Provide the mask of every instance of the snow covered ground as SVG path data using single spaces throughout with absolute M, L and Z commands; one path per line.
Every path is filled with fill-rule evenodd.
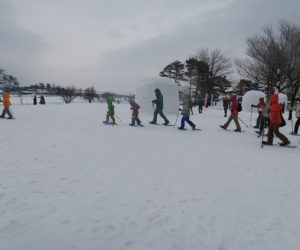
M 196 113 L 191 118 L 202 131 L 179 131 L 172 127 L 148 125 L 153 116 L 141 114 L 141 118 L 146 127 L 129 127 L 130 113 L 128 104 L 115 104 L 118 117 L 122 119 L 117 126 L 102 125 L 107 107 L 103 104 L 73 103 L 75 104 L 16 105 L 11 106 L 17 120 L 0 119 L 0 250 L 118 250 L 122 249 L 149 250 L 299 250 L 300 242 L 300 148 L 299 137 L 287 135 L 298 148 L 266 147 L 262 149 L 253 129 L 242 126 L 246 133 L 227 132 L 218 127 L 226 121 L 220 107 L 205 109 L 202 115 Z M 248 124 L 250 114 L 242 111 L 241 118 Z M 292 130 L 289 122 L 282 130 L 286 135 Z M 176 116 L 167 116 L 174 123 Z M 256 117 L 254 113 L 252 123 Z

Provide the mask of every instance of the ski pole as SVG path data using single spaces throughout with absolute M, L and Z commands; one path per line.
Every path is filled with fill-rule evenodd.
M 122 122 L 122 120 L 115 114 L 114 114 L 117 119 Z
M 263 124 L 261 125 L 263 125 L 262 129 L 263 127 L 261 137 L 262 137 L 261 142 L 261 148 L 265 147 L 264 146 L 263 141 L 265 126 L 265 123 L 266 121 L 264 117 L 262 118 L 263 120 Z
M 178 108 L 178 111 L 176 119 L 174 126 L 175 129 L 177 122 L 180 110 Z
M 249 127 L 242 119 L 238 117 L 238 121 L 239 119 L 248 129 Z
M 294 129 L 293 118 L 293 114 L 292 112 L 291 119 L 291 123 L 292 129 L 291 133 L 293 133 Z
M 251 105 L 251 109 L 250 122 L 250 126 L 252 126 L 252 123 L 251 125 L 252 121 L 252 109 L 253 107 Z

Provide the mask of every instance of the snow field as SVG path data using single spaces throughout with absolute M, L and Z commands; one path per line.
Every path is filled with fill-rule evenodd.
M 75 103 L 67 105 L 12 105 L 17 120 L 0 120 L 1 133 L 0 142 L 0 249 L 8 250 L 27 249 L 33 250 L 117 249 L 163 249 L 267 250 L 298 249 L 300 242 L 300 217 L 299 213 L 300 197 L 299 138 L 287 134 L 291 131 L 290 122 L 282 130 L 298 148 L 292 149 L 277 147 L 260 148 L 260 142 L 252 129 L 241 124 L 246 133 L 227 132 L 218 127 L 226 121 L 221 107 L 205 109 L 202 115 L 196 114 L 190 117 L 202 131 L 191 131 L 187 124 L 188 131 L 179 131 L 172 127 L 150 125 L 151 115 L 140 115 L 145 128 L 128 126 L 131 116 L 128 104 L 115 104 L 117 116 L 122 119 L 117 126 L 102 125 L 106 111 L 106 104 Z M 241 118 L 248 124 L 251 113 L 241 112 Z M 171 122 L 175 121 L 177 115 L 167 115 Z M 257 114 L 253 114 L 253 125 Z M 233 122 L 229 128 L 235 129 Z

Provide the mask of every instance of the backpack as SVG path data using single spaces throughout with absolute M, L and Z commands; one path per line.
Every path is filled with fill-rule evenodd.
M 242 105 L 239 101 L 238 104 L 237 111 L 240 112 L 242 111 Z

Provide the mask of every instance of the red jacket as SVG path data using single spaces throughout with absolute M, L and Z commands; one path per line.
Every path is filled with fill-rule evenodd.
M 270 120 L 271 124 L 275 124 L 280 125 L 282 123 L 281 112 L 281 106 L 278 102 L 278 94 L 274 94 L 270 96 L 270 110 L 269 114 L 270 116 Z
M 231 98 L 231 114 L 236 116 L 237 114 L 238 116 L 238 106 L 237 97 L 236 95 L 232 95 Z

